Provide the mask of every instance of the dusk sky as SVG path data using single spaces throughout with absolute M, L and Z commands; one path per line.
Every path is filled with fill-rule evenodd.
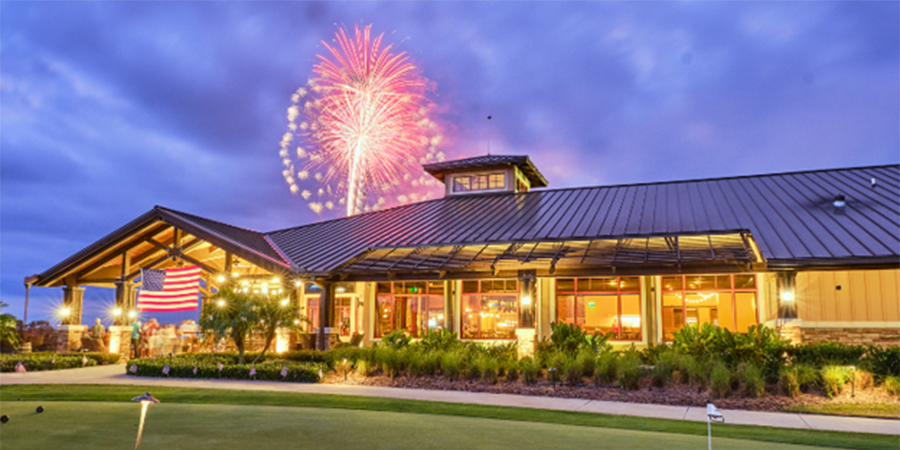
M 436 118 L 447 131 L 442 151 L 448 160 L 485 154 L 489 139 L 494 154 L 528 154 L 553 188 L 686 179 L 894 163 L 900 162 L 900 2 L 397 2 L 373 3 L 229 2 L 1 2 L 0 7 L 0 298 L 21 319 L 24 302 L 24 277 L 41 272 L 158 204 L 262 232 L 337 217 L 341 208 L 317 216 L 284 182 L 278 150 L 292 93 L 312 76 L 312 66 L 340 26 L 368 25 L 409 56 L 433 86 L 428 98 L 443 112 Z M 49 318 L 51 305 L 61 303 L 62 289 L 33 288 L 29 320 Z M 85 297 L 85 324 L 114 297 L 113 290 L 93 289 Z

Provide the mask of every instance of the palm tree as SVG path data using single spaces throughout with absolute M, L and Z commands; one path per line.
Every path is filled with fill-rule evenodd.
M 269 348 L 276 335 L 279 328 L 295 329 L 306 319 L 301 317 L 298 310 L 280 290 L 271 290 L 262 292 L 258 289 L 238 288 L 231 286 L 224 286 L 206 304 L 201 315 L 200 325 L 204 332 L 214 334 L 217 339 L 227 337 L 232 339 L 238 351 L 240 364 L 244 364 L 244 355 L 247 340 L 251 334 L 257 333 L 265 339 L 265 345 L 262 351 L 252 362 L 256 363 Z
M 16 328 L 17 322 L 16 317 L 11 314 L 0 314 L 0 344 L 13 348 L 15 348 L 21 343 L 22 339 Z M 9 305 L 0 301 L 0 313 L 4 307 L 8 307 Z

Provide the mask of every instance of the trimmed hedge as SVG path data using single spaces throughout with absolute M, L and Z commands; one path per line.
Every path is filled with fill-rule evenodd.
M 148 359 L 134 359 L 129 361 L 126 367 L 127 375 L 150 377 L 257 380 L 314 383 L 319 381 L 319 372 L 325 373 L 329 370 L 326 364 L 311 362 L 297 362 L 281 359 L 267 359 L 254 365 L 248 364 L 237 364 L 230 359 L 231 355 L 225 354 L 192 354 L 167 357 L 159 357 Z M 168 365 L 170 373 L 164 374 L 164 368 Z M 223 366 L 222 370 L 217 369 L 220 362 Z M 286 374 L 282 375 L 283 368 L 287 369 Z M 250 373 L 254 368 L 256 372 L 253 376 Z M 137 371 L 132 371 L 133 366 Z
M 40 371 L 66 369 L 99 365 L 114 364 L 119 361 L 121 355 L 95 352 L 75 353 L 66 353 L 41 352 L 37 353 L 0 354 L 0 372 L 14 372 L 17 364 L 21 361 L 27 371 Z M 82 362 L 82 357 L 87 357 L 88 360 L 86 364 Z

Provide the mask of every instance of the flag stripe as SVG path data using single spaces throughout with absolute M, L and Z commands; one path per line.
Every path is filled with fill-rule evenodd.
M 197 266 L 182 268 L 173 268 L 162 270 L 152 270 L 142 271 L 143 286 L 148 290 L 141 289 L 138 300 L 137 310 L 148 312 L 185 311 L 198 309 L 199 284 L 201 273 L 201 268 Z

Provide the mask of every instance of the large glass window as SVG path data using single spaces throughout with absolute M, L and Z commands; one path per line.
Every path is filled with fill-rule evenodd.
M 504 172 L 498 172 L 496 173 L 453 175 L 453 192 L 461 192 L 505 189 L 506 175 Z
M 376 287 L 377 297 L 376 307 L 375 336 L 379 337 L 389 334 L 395 330 L 403 330 L 411 337 L 424 337 L 428 332 L 440 330 L 444 327 L 444 285 L 442 281 L 418 281 L 409 282 L 378 283 Z
M 461 313 L 461 339 L 514 339 L 518 320 L 517 282 L 514 278 L 510 280 L 495 280 L 463 281 Z
M 671 340 L 674 332 L 687 325 L 710 323 L 733 331 L 747 332 L 750 326 L 758 324 L 757 290 L 755 274 L 740 274 L 736 275 L 690 275 L 668 276 L 662 278 L 662 318 L 665 340 Z
M 335 327 L 338 329 L 341 336 L 349 336 L 351 332 L 352 297 L 356 289 L 356 284 L 351 282 L 339 283 L 335 286 Z M 306 316 L 311 322 L 306 325 L 307 332 L 316 332 L 319 322 L 319 306 L 321 291 L 320 287 L 311 283 L 307 283 L 304 288 L 306 304 L 305 312 Z M 361 327 L 361 321 L 357 321 L 357 327 Z
M 557 279 L 556 287 L 557 299 L 557 321 L 578 325 L 590 333 L 602 335 L 613 333 L 612 340 L 641 341 L 641 328 L 640 277 L 607 277 L 601 278 Z

